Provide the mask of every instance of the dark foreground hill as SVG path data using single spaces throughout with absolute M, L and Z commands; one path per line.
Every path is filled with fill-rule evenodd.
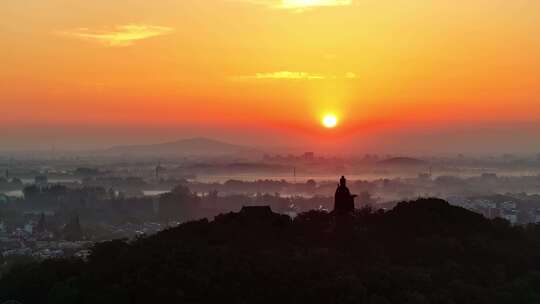
M 512 227 L 502 220 L 488 220 L 479 215 L 435 199 L 425 199 L 398 205 L 389 212 L 373 212 L 363 208 L 350 217 L 336 217 L 330 214 L 314 211 L 302 214 L 294 219 L 260 210 L 221 215 L 211 222 L 205 220 L 188 223 L 133 242 L 113 241 L 97 245 L 88 262 L 73 260 L 48 261 L 18 267 L 0 280 L 0 300 L 16 299 L 24 303 L 332 303 L 460 303 L 540 303 L 540 229 L 536 227 Z

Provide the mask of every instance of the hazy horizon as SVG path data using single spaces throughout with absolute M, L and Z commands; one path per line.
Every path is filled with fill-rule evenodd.
M 540 153 L 540 143 L 536 140 L 540 130 L 539 125 L 535 123 L 517 123 L 515 124 L 488 124 L 481 126 L 472 126 L 439 130 L 429 130 L 421 128 L 402 130 L 394 130 L 388 127 L 368 135 L 353 133 L 347 136 L 340 135 L 332 138 L 326 133 L 324 140 L 309 134 L 288 135 L 272 130 L 223 130 L 207 128 L 183 127 L 155 128 L 156 127 L 118 128 L 45 128 L 7 129 L 0 132 L 2 140 L 1 152 L 8 152 L 40 150 L 77 151 L 106 149 L 115 146 L 123 145 L 156 144 L 190 138 L 203 137 L 234 144 L 264 149 L 295 152 L 311 150 L 325 154 L 386 153 L 401 153 L 434 155 L 462 153 L 480 155 L 493 155 L 511 153 L 534 155 Z

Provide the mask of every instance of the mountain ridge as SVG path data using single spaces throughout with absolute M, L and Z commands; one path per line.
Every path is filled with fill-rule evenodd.
M 104 151 L 109 154 L 125 154 L 139 156 L 224 156 L 229 155 L 242 156 L 260 153 L 257 149 L 251 147 L 234 144 L 205 137 L 192 137 L 166 142 L 153 144 L 125 145 L 114 146 Z

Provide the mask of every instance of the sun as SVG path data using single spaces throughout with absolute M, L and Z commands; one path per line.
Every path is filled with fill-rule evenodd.
M 327 128 L 333 128 L 337 126 L 338 122 L 338 121 L 337 117 L 333 114 L 327 114 L 323 117 L 322 122 L 323 126 Z

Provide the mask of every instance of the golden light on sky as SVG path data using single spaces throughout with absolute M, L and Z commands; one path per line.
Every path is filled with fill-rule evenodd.
M 0 105 L 5 116 L 0 122 L 0 140 L 6 143 L 21 136 L 47 141 L 47 136 L 38 136 L 32 131 L 53 128 L 60 134 L 77 134 L 79 130 L 93 131 L 96 137 L 118 132 L 117 141 L 137 137 L 142 129 L 159 137 L 165 129 L 171 137 L 184 135 L 229 134 L 229 138 L 247 138 L 247 133 L 274 134 L 275 138 L 297 142 L 300 137 L 321 141 L 320 118 L 332 110 L 345 123 L 335 129 L 334 136 L 378 137 L 382 133 L 452 129 L 483 124 L 538 124 L 540 120 L 540 17 L 540 1 L 504 0 L 453 1 L 367 0 L 176 0 L 161 2 L 134 0 L 105 1 L 27 0 L 1 2 L 0 35 Z

